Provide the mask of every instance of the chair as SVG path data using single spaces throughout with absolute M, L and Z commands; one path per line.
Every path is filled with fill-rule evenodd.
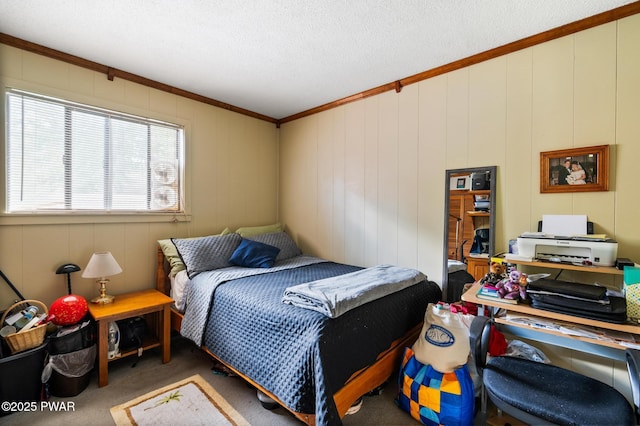
M 635 409 L 631 405 L 623 395 L 612 387 L 599 381 L 560 367 L 519 358 L 507 356 L 494 357 L 487 361 L 487 357 L 491 320 L 486 317 L 476 317 L 472 323 L 470 331 L 470 341 L 476 367 L 486 393 L 493 404 L 499 409 L 513 417 L 528 424 L 538 425 L 547 424 L 570 425 L 637 425 L 639 420 L 640 392 L 640 351 L 631 349 L 625 350 Z

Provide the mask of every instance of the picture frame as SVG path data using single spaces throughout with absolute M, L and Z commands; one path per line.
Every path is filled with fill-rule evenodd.
M 470 191 L 471 180 L 469 174 L 458 174 L 450 176 L 449 185 L 451 191 Z
M 546 193 L 586 192 L 597 191 L 608 191 L 609 181 L 609 145 L 595 146 L 540 152 L 540 193 Z

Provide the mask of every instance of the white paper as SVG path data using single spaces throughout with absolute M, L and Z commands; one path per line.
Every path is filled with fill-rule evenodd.
M 542 232 L 548 234 L 556 236 L 564 236 L 587 235 L 587 215 L 543 215 Z

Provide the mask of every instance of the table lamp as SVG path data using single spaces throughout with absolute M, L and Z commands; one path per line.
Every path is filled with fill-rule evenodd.
M 93 303 L 100 304 L 105 304 L 112 303 L 115 297 L 106 294 L 106 285 L 109 281 L 106 277 L 118 274 L 123 271 L 110 252 L 96 252 L 91 257 L 82 275 L 85 278 L 98 278 L 97 282 L 99 283 L 100 295 L 90 301 Z
M 56 273 L 57 274 L 65 274 L 67 275 L 67 279 L 68 295 L 72 294 L 70 275 L 71 273 L 76 272 L 81 270 L 81 269 L 78 265 L 70 263 L 66 264 L 64 264 L 57 268 Z

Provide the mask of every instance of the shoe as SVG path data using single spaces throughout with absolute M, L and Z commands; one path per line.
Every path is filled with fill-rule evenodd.
M 360 398 L 354 402 L 350 408 L 346 411 L 346 415 L 351 415 L 357 413 L 361 408 L 363 404 L 363 400 L 364 399 Z

